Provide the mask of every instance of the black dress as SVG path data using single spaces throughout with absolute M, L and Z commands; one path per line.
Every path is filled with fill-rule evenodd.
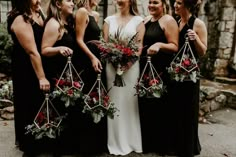
M 77 121 L 80 119 L 75 119 L 74 120 L 73 115 L 77 114 L 80 115 L 82 114 L 81 104 L 77 102 L 76 106 L 79 106 L 79 110 L 74 111 L 74 106 L 65 107 L 65 102 L 61 101 L 60 98 L 55 98 L 51 100 L 51 101 L 61 116 L 62 115 L 68 115 L 63 120 L 61 124 L 61 125 L 63 129 L 58 138 L 57 136 L 57 151 L 56 153 L 64 155 L 65 154 L 71 154 L 74 150 L 79 148 L 79 146 L 75 144 L 74 143 L 78 142 L 74 139 L 74 135 L 73 126 L 76 125 L 80 125 L 80 121 Z M 57 55 L 49 57 L 44 57 L 44 67 L 46 75 L 51 85 L 51 91 L 53 91 L 55 87 L 56 83 L 55 79 L 59 79 L 67 63 L 67 57 L 64 56 L 60 54 L 57 54 Z M 68 47 L 73 50 L 73 54 L 71 59 L 74 66 L 76 69 L 76 65 L 78 65 L 78 53 L 79 52 L 75 51 L 76 45 L 75 34 L 74 27 L 71 25 L 64 25 L 66 31 L 65 31 L 61 39 L 57 41 L 56 42 L 53 46 L 54 47 L 60 46 L 64 46 Z M 77 129 L 77 135 L 80 133 Z
M 46 139 L 36 140 L 34 138 L 31 134 L 26 134 L 25 135 L 26 131 L 25 127 L 30 124 L 32 124 L 35 117 L 42 104 L 44 99 L 44 93 L 40 90 L 39 85 L 39 81 L 32 66 L 32 64 L 29 56 L 20 44 L 15 34 L 9 30 L 11 35 L 14 43 L 12 57 L 11 55 L 12 63 L 12 74 L 13 86 L 14 104 L 15 112 L 14 110 L 15 122 L 15 133 L 16 141 L 19 145 L 19 149 L 25 152 L 32 153 L 42 152 L 47 151 L 52 151 L 54 144 L 54 140 L 50 139 Z M 44 28 L 33 21 L 31 21 L 33 31 L 36 45 L 39 53 L 41 52 L 41 42 Z M 8 28 L 10 28 L 12 23 L 15 18 L 8 18 Z
M 169 112 L 169 108 L 166 102 L 166 91 L 161 98 L 139 98 L 139 106 L 141 125 L 142 137 L 143 151 L 144 153 L 155 152 L 162 154 L 170 150 L 170 138 L 168 134 L 169 130 L 169 117 L 168 119 Z M 140 72 L 142 72 L 147 61 L 147 49 L 152 45 L 157 42 L 167 43 L 167 40 L 163 31 L 158 21 L 153 22 L 150 20 L 145 24 L 146 32 L 145 32 L 143 45 L 144 47 L 140 61 Z M 165 86 L 168 86 L 169 80 L 169 76 L 166 69 L 169 65 L 173 57 L 173 54 L 160 51 L 157 54 L 153 55 L 151 60 L 153 65 L 162 79 Z
M 177 82 L 172 82 L 171 90 L 169 92 L 169 96 L 170 103 L 173 108 L 175 112 L 171 115 L 173 120 L 172 125 L 175 126 L 174 133 L 175 131 L 175 136 L 174 140 L 177 140 L 176 144 L 177 152 L 181 157 L 192 157 L 196 155 L 200 154 L 201 148 L 198 136 L 198 124 L 199 102 L 200 81 L 199 80 L 195 83 L 191 81 Z M 184 45 L 185 41 L 185 35 L 188 29 L 193 29 L 193 25 L 196 18 L 192 15 L 188 22 L 183 28 L 180 32 L 179 41 L 179 50 Z M 193 52 L 197 60 L 199 59 L 193 42 L 190 41 L 190 45 Z
M 99 123 L 94 123 L 92 118 L 90 114 L 86 114 L 81 112 L 83 110 L 83 106 L 75 106 L 68 116 L 71 120 L 71 122 L 74 122 L 71 127 L 73 138 L 77 145 L 72 146 L 72 151 L 76 153 L 89 154 L 94 154 L 108 152 L 107 147 L 107 118 L 103 117 Z M 76 50 L 74 50 L 78 52 L 78 57 L 74 58 L 78 61 L 75 66 L 81 71 L 82 71 L 81 75 L 80 75 L 84 83 L 83 92 L 84 94 L 88 94 L 90 90 L 94 84 L 97 78 L 97 74 L 94 70 L 92 66 L 91 61 L 83 51 L 80 48 L 77 44 Z M 86 28 L 84 37 L 84 41 L 93 54 L 99 59 L 100 57 L 99 51 L 95 45 L 91 43 L 88 43 L 88 41 L 95 40 L 99 40 L 100 33 L 100 29 L 98 25 L 93 16 L 89 16 L 89 22 Z M 105 87 L 104 76 L 104 72 L 102 72 L 102 80 Z

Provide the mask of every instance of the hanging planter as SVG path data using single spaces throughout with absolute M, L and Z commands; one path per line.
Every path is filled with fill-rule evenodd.
M 151 62 L 151 58 L 149 55 L 147 58 L 147 62 L 142 72 L 139 80 L 135 87 L 136 89 L 136 93 L 139 97 L 154 98 L 160 98 L 164 90 L 163 82 L 161 78 L 154 67 Z
M 103 117 L 106 115 L 111 118 L 113 119 L 114 118 L 114 114 L 117 110 L 115 107 L 113 102 L 111 102 L 110 98 L 108 95 L 108 93 L 105 88 L 102 82 L 101 81 L 101 74 L 98 74 L 96 82 L 94 84 L 88 94 L 85 95 L 84 103 L 85 103 L 84 109 L 83 112 L 86 113 L 86 112 L 91 114 L 95 123 L 98 123 L 101 119 Z
M 56 86 L 53 92 L 53 96 L 56 97 L 60 97 L 60 98 L 64 103 L 65 101 L 65 106 L 67 107 L 71 105 L 75 105 L 75 101 L 80 98 L 83 98 L 83 94 L 82 91 L 84 84 L 80 76 L 73 65 L 71 61 L 71 57 L 68 57 L 68 59 L 63 71 L 59 79 L 56 79 Z
M 199 79 L 200 74 L 200 70 L 196 59 L 190 46 L 188 37 L 186 37 L 185 43 L 179 51 L 175 57 L 172 61 L 169 68 L 168 67 L 168 72 L 170 75 L 172 80 L 174 80 L 178 82 L 189 81 L 189 80 L 195 82 Z
M 61 121 L 62 123 L 63 116 L 60 115 L 52 103 L 49 98 L 49 94 L 45 94 L 45 99 L 40 108 L 34 119 L 33 124 L 26 126 L 26 130 L 27 130 L 26 134 L 28 134 L 30 133 L 35 136 L 35 139 L 40 139 L 44 137 L 55 138 L 59 135 L 62 128 L 60 127 Z

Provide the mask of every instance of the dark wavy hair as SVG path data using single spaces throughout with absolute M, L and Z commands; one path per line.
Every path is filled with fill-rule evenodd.
M 130 0 L 131 5 L 130 6 L 130 14 L 135 15 L 139 15 L 138 7 L 137 4 L 137 0 Z
M 32 15 L 31 8 L 31 1 L 33 0 L 13 0 L 11 1 L 13 5 L 13 6 L 11 11 L 9 13 L 8 11 L 7 18 L 8 27 L 7 25 L 8 32 L 10 32 L 10 28 L 12 23 L 17 16 L 19 15 L 23 15 L 24 20 L 27 22 L 32 22 L 32 18 L 30 16 Z
M 198 10 L 199 7 L 198 0 L 183 0 L 184 6 L 190 10 L 190 11 L 193 15 L 197 15 L 197 13 L 199 9 Z

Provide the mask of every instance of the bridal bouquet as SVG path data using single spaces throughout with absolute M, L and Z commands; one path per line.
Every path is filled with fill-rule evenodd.
M 109 35 L 109 41 L 107 42 L 102 38 L 98 41 L 89 41 L 91 42 L 98 46 L 99 49 L 101 53 L 101 60 L 106 62 L 111 63 L 116 70 L 116 74 L 114 82 L 114 86 L 121 87 L 125 86 L 125 83 L 122 77 L 122 76 L 126 70 L 127 71 L 139 58 L 137 54 L 140 48 L 138 45 L 139 42 L 137 38 L 138 34 L 137 33 L 132 36 L 133 37 L 127 38 L 122 38 L 120 32 L 121 29 L 118 29 L 118 30 L 114 36 Z
M 200 70 L 196 59 L 193 53 L 189 43 L 188 38 L 186 38 L 186 41 L 182 48 L 180 50 L 172 61 L 170 65 L 171 66 L 167 68 L 168 72 L 170 75 L 171 79 L 172 79 L 178 82 L 182 82 L 188 80 L 190 80 L 194 82 L 195 83 L 199 78 L 200 74 Z

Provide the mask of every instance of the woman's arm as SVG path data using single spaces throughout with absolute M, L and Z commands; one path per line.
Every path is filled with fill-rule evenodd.
M 205 25 L 204 22 L 197 18 L 195 21 L 193 28 L 193 30 L 189 29 L 188 32 L 189 39 L 194 41 L 194 43 L 196 50 L 199 55 L 199 56 L 203 56 L 206 52 L 207 48 L 207 30 Z
M 159 52 L 160 51 L 169 53 L 172 52 L 177 52 L 178 50 L 178 48 L 179 32 L 177 23 L 172 16 L 168 15 L 164 15 L 159 21 L 161 27 L 164 32 L 165 36 L 167 40 L 167 43 L 158 42 L 152 45 L 148 50 L 148 54 L 155 54 Z
M 76 27 L 75 29 L 76 33 L 76 40 L 78 44 L 81 49 L 90 59 L 93 67 L 96 72 L 101 72 L 102 68 L 102 66 L 100 62 L 94 54 L 92 53 L 84 42 L 84 39 L 85 31 L 89 21 L 88 17 L 88 13 L 86 9 L 84 8 L 80 8 L 76 13 L 75 19 Z
M 109 38 L 109 26 L 107 22 L 104 22 L 103 29 L 103 37 L 106 42 L 108 42 Z
M 45 28 L 42 41 L 42 55 L 47 56 L 54 56 L 58 54 L 60 54 L 64 56 L 67 56 L 72 55 L 73 51 L 73 50 L 68 47 L 64 46 L 60 46 L 54 47 L 53 46 L 57 40 L 59 40 L 62 36 L 63 32 L 61 33 L 59 32 L 59 28 L 60 26 L 58 22 L 53 18 L 51 18 L 47 23 L 45 27 Z
M 140 48 L 138 52 L 138 56 L 140 56 L 142 52 L 143 44 L 143 40 L 145 31 L 145 27 L 143 22 L 142 22 L 138 25 L 137 29 L 138 35 L 138 39 L 137 37 L 138 43 Z
M 40 89 L 47 91 L 50 89 L 50 85 L 48 80 L 46 79 L 44 71 L 42 65 L 41 57 L 37 49 L 36 43 L 35 42 L 33 30 L 31 24 L 26 22 L 25 21 L 22 16 L 18 16 L 14 21 L 11 28 L 12 30 L 15 34 L 19 42 L 29 56 L 34 70 L 39 81 Z M 26 30 L 28 31 L 23 31 Z

